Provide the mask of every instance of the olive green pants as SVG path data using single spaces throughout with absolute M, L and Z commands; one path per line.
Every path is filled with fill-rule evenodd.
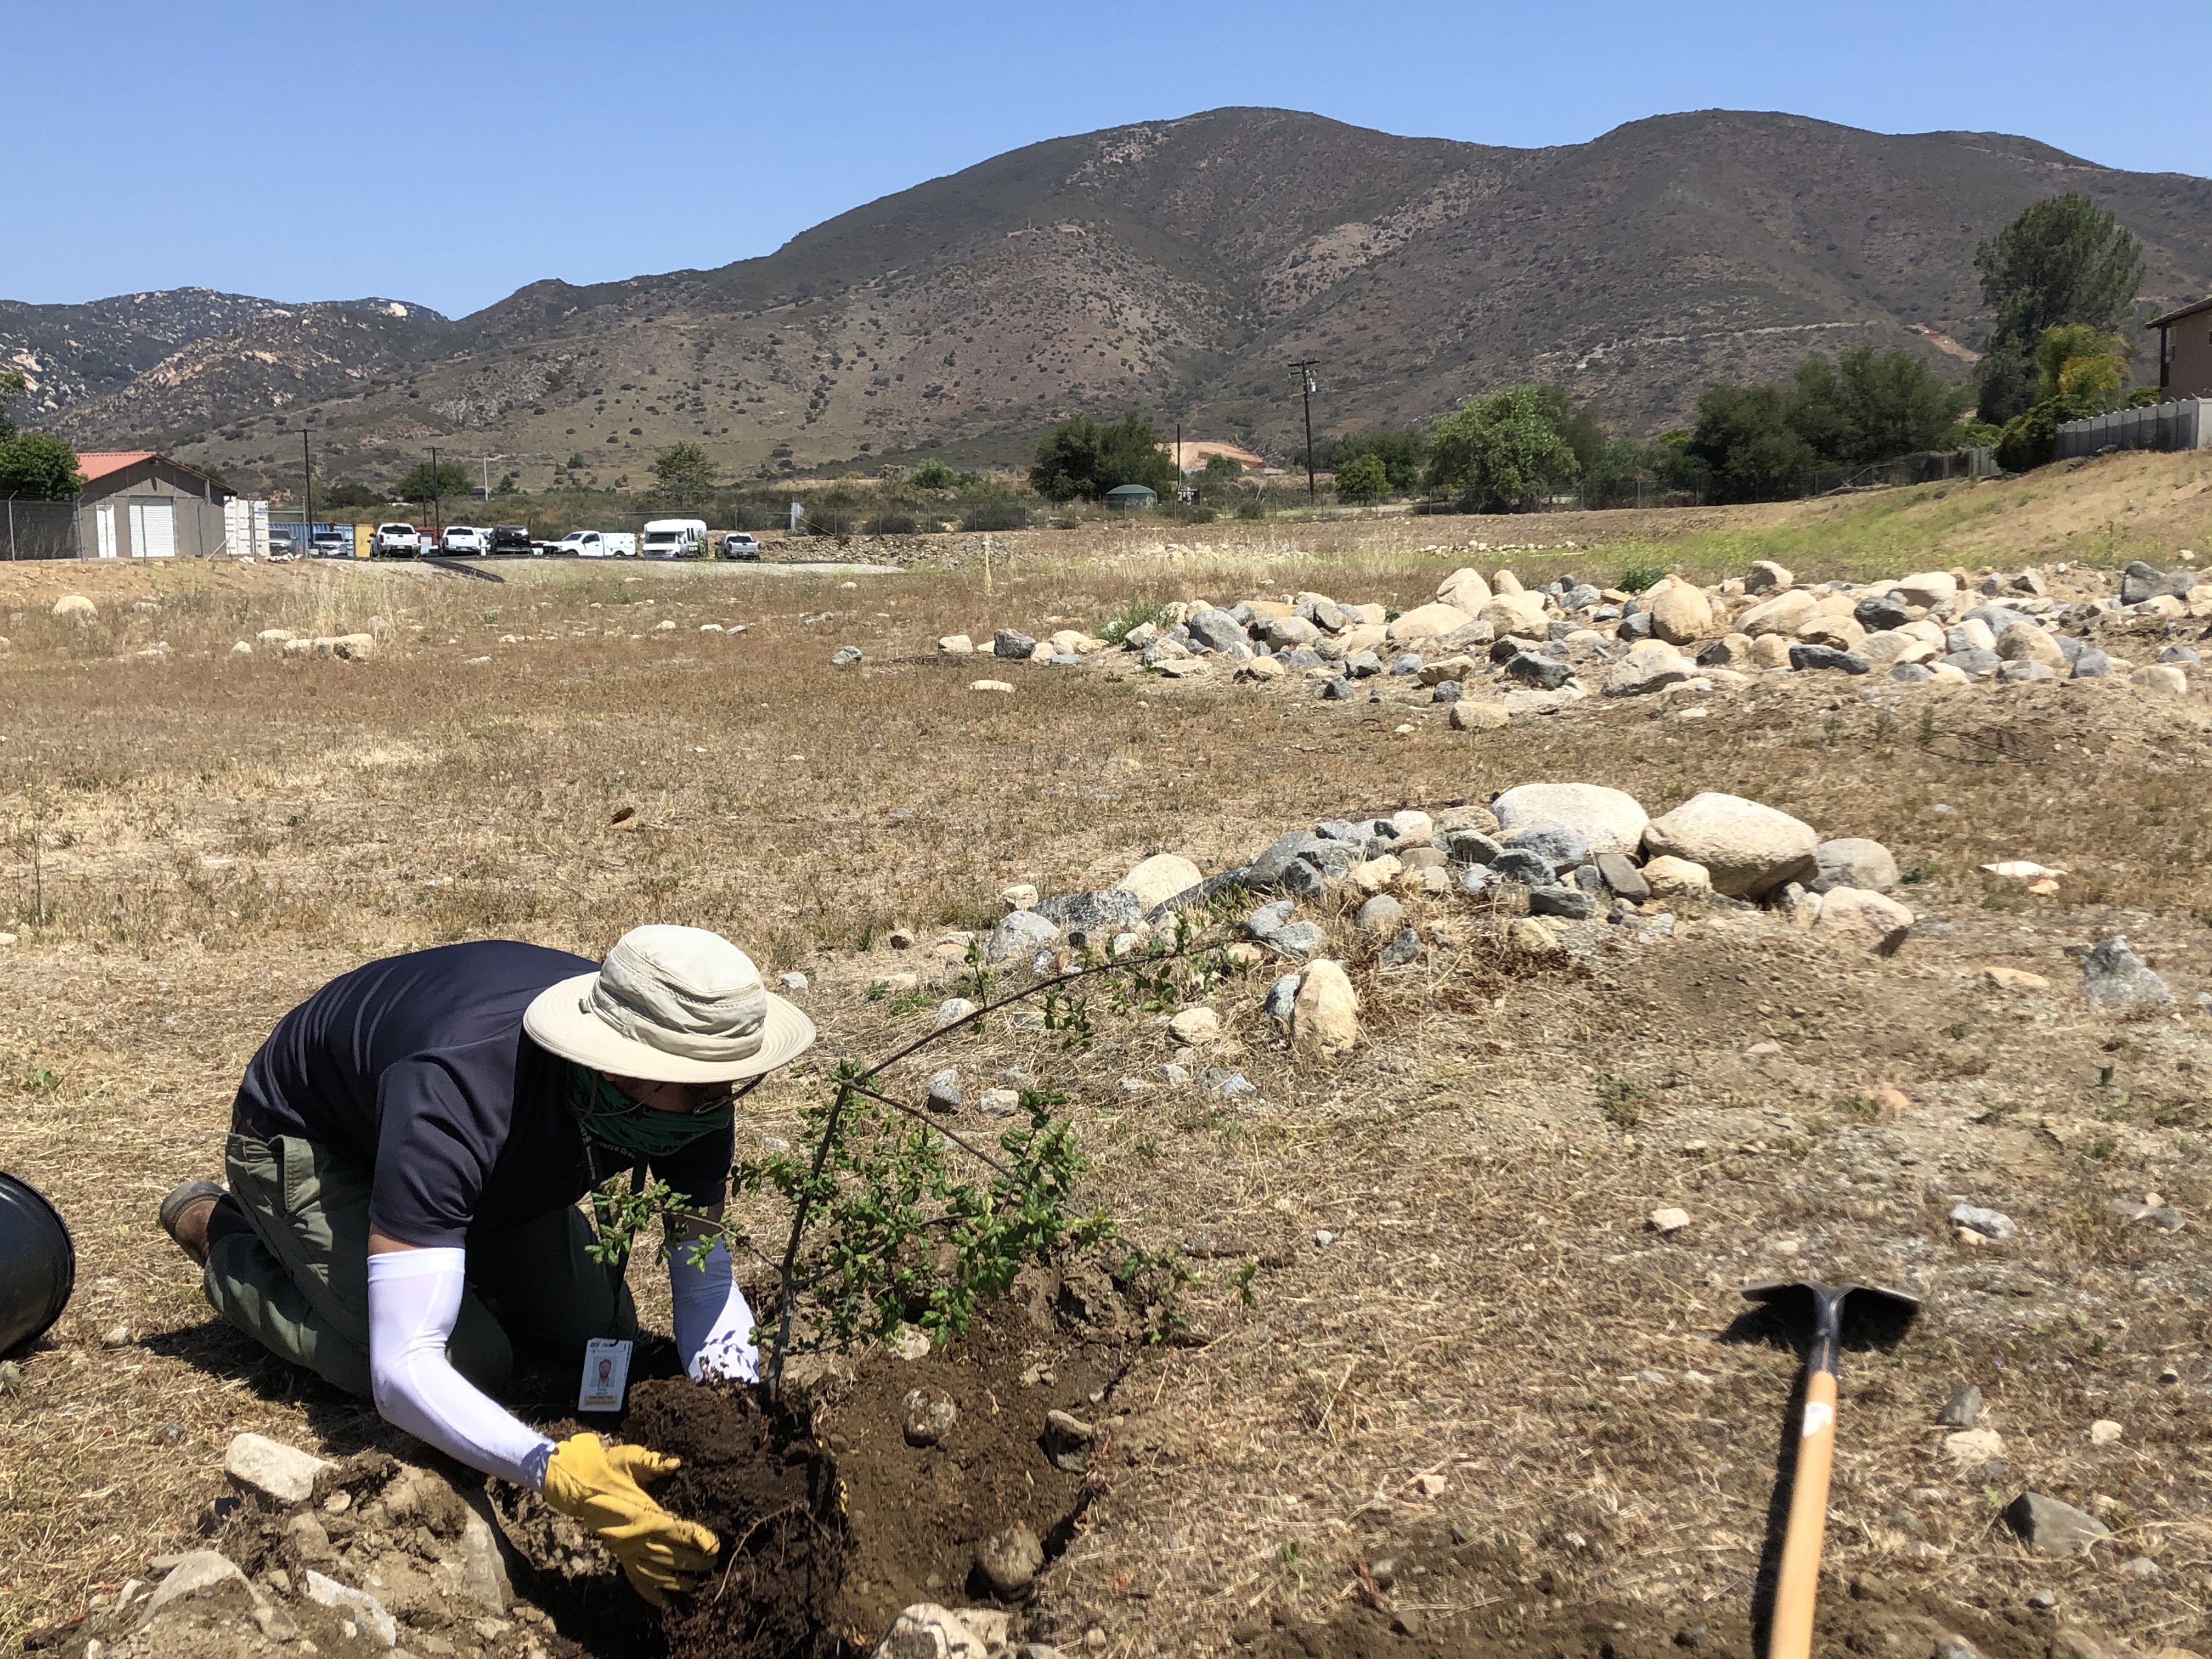
M 273 1352 L 356 1397 L 371 1397 L 366 1267 L 371 1176 L 316 1143 L 287 1135 L 268 1142 L 234 1132 L 227 1139 L 227 1185 L 253 1230 L 222 1237 L 210 1250 L 203 1277 L 207 1299 L 222 1317 Z M 447 1346 L 448 1359 L 463 1376 L 489 1393 L 507 1381 L 518 1346 L 580 1364 L 586 1340 L 599 1337 L 635 1338 L 635 1313 L 626 1287 L 617 1296 L 606 1268 L 585 1254 L 594 1235 L 582 1212 L 567 1206 L 517 1226 L 472 1231 L 466 1240 L 466 1289 Z

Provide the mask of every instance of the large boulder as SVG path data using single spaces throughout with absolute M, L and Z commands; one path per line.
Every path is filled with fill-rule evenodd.
M 2056 673 L 2064 672 L 2069 667 L 2061 647 L 2052 635 L 2035 624 L 2018 622 L 2007 625 L 1996 639 L 1996 653 L 2006 661 L 2039 664 L 2051 669 Z
M 1750 608 L 1736 619 L 1735 629 L 1755 639 L 1765 635 L 1790 635 L 1814 616 L 1818 607 L 1818 597 L 1806 590 L 1791 589 Z
M 1475 620 L 1474 617 L 1452 605 L 1440 602 L 1419 606 L 1400 616 L 1387 626 L 1386 641 L 1392 645 L 1406 645 L 1416 641 L 1449 636 Z
M 1059 941 L 1060 931 L 1058 925 L 1033 910 L 1018 910 L 1006 916 L 988 936 L 984 945 L 984 957 L 994 964 L 1023 957 L 1049 948 Z
M 1214 607 L 1196 611 L 1185 624 L 1192 640 L 1209 651 L 1224 652 L 1251 649 L 1251 641 L 1244 629 L 1229 611 Z
M 1656 639 L 1639 641 L 1607 671 L 1601 693 L 1609 697 L 1644 695 L 1688 681 L 1698 675 L 1697 665 L 1670 645 Z
M 1940 609 L 1956 598 L 1959 588 L 1955 579 L 1946 572 L 1915 573 L 1899 580 L 1890 591 L 1893 597 L 1905 605 L 1928 610 Z
M 1882 843 L 1868 838 L 1849 837 L 1824 841 L 1814 849 L 1819 875 L 1810 884 L 1815 893 L 1824 893 L 1836 888 L 1845 887 L 1881 892 L 1897 885 L 1899 875 L 1893 856 Z
M 1715 632 L 1715 622 L 1711 604 L 1702 590 L 1685 581 L 1672 580 L 1660 584 L 1647 595 L 1645 607 L 1650 613 L 1652 635 L 1656 640 L 1675 646 L 1687 646 Z
M 1822 896 L 1811 930 L 1815 940 L 1841 950 L 1856 950 L 1888 957 L 1900 948 L 1915 921 L 1914 915 L 1903 905 L 1879 893 L 1850 887 L 1835 887 Z
M 52 609 L 52 615 L 58 618 L 76 618 L 82 626 L 89 624 L 97 620 L 97 611 L 93 602 L 82 595 L 70 594 L 58 599 Z
M 1203 873 L 1193 861 L 1178 854 L 1161 853 L 1140 861 L 1115 884 L 1136 896 L 1143 910 L 1148 912 L 1179 894 L 1198 885 L 1203 879 Z
M 1749 595 L 1771 594 L 1789 591 L 1794 585 L 1794 574 L 1787 568 L 1771 560 L 1756 561 L 1750 566 L 1743 580 L 1743 591 Z
M 1498 591 L 1480 613 L 1481 619 L 1488 623 L 1498 635 L 1512 635 L 1540 640 L 1547 635 L 1548 626 L 1541 593 Z
M 1578 833 L 1592 855 L 1632 853 L 1642 842 L 1649 820 L 1646 812 L 1631 795 L 1613 787 L 1585 783 L 1534 783 L 1508 789 L 1495 799 L 1491 808 L 1501 832 L 1507 835 L 1547 825 L 1560 825 Z
M 1759 898 L 1788 881 L 1812 879 L 1817 869 L 1818 835 L 1810 826 L 1771 807 L 1729 794 L 1708 792 L 1697 795 L 1649 823 L 1641 837 L 1645 850 L 1654 856 L 1678 858 L 1705 867 L 1715 891 L 1734 897 Z
M 1439 585 L 1435 596 L 1437 599 L 1473 615 L 1479 614 L 1492 596 L 1491 588 L 1480 572 L 1470 567 L 1464 567 L 1453 572 Z
M 1291 1027 L 1293 1048 L 1301 1052 L 1332 1056 L 1349 1050 L 1358 1039 L 1358 996 L 1340 962 L 1325 958 L 1309 963 L 1302 975 L 1292 1007 Z

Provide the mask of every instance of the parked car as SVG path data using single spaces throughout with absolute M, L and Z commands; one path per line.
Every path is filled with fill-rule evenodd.
M 293 536 L 289 531 L 273 529 L 269 532 L 268 545 L 268 556 L 273 560 L 289 560 L 294 558 L 295 550 Z
M 448 556 L 463 555 L 482 556 L 489 550 L 487 532 L 480 528 L 465 526 L 451 526 L 445 530 L 441 545 L 443 552 Z
M 694 519 L 673 519 L 648 521 L 643 527 L 642 556 L 651 558 L 690 558 L 699 556 L 706 546 L 707 526 L 703 520 Z
M 349 558 L 352 556 L 351 538 L 338 530 L 313 532 L 310 544 L 310 556 L 330 558 Z
M 761 556 L 760 545 L 752 535 L 744 532 L 730 532 L 722 537 L 720 545 L 720 557 L 725 560 L 757 561 Z
M 571 532 L 556 544 L 554 550 L 556 553 L 581 557 L 635 557 L 637 550 L 635 535 L 627 532 L 606 532 L 579 531 Z
M 503 525 L 493 526 L 489 533 L 489 550 L 492 555 L 507 556 L 526 556 L 534 552 L 536 546 L 526 526 Z
M 414 557 L 419 550 L 418 534 L 414 526 L 404 523 L 386 523 L 377 526 L 372 550 L 374 556 Z

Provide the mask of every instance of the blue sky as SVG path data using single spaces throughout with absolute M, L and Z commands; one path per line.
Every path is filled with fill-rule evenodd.
M 56 302 L 191 283 L 293 301 L 386 295 L 460 315 L 545 276 L 587 282 L 759 255 L 836 212 L 1037 139 L 1227 105 L 1281 105 L 1395 132 L 1524 146 L 1580 141 L 1650 114 L 1715 106 L 1781 110 L 1888 132 L 1959 129 L 2021 132 L 2106 165 L 2212 174 L 2212 127 L 2151 102 L 2151 83 L 2212 60 L 2212 8 L 2169 7 L 2154 21 L 2027 0 L 1994 8 L 1893 4 L 1344 4 L 885 5 L 663 3 L 621 8 L 561 0 L 158 5 L 134 0 L 74 8 L 0 0 L 17 194 L 0 247 L 0 298 Z

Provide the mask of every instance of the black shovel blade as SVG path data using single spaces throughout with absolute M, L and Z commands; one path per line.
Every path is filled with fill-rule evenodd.
M 1743 1287 L 1746 1300 L 1765 1306 L 1789 1325 L 1810 1335 L 1817 1345 L 1822 1338 L 1854 1348 L 1889 1346 L 1902 1338 L 1923 1306 L 1918 1297 L 1883 1287 L 1851 1283 L 1832 1285 L 1808 1280 L 1762 1282 Z

